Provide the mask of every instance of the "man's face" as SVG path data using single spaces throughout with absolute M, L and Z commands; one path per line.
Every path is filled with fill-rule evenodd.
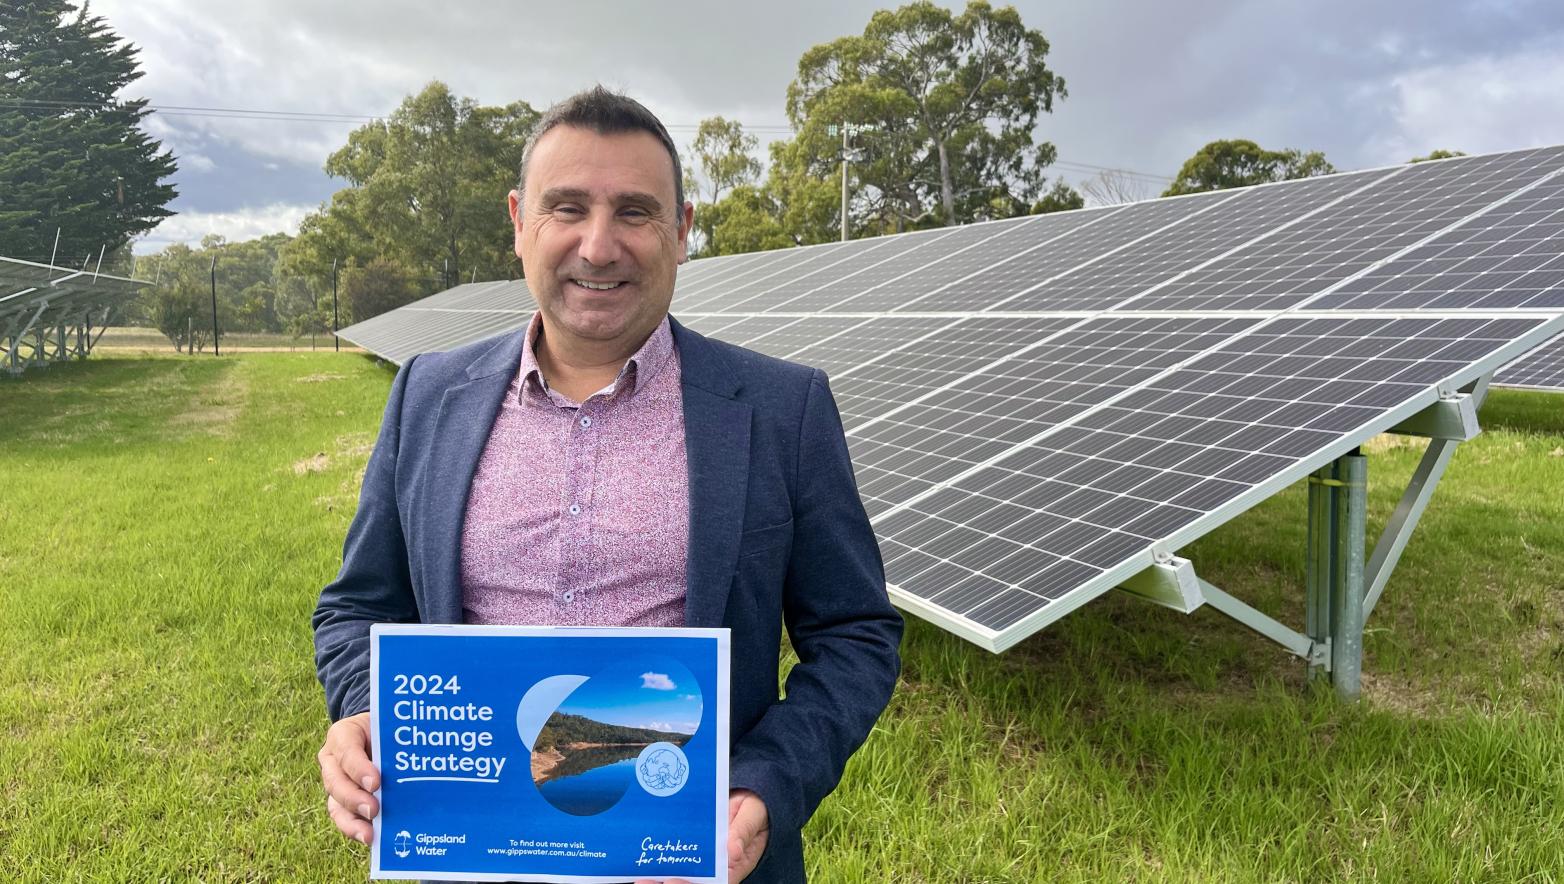
M 639 131 L 601 136 L 591 130 L 562 125 L 547 132 L 535 146 L 527 171 L 525 199 L 513 190 L 508 201 L 515 231 L 515 250 L 522 261 L 527 281 L 544 315 L 546 337 L 574 346 L 618 348 L 626 358 L 659 325 L 671 302 L 677 265 L 684 261 L 693 208 L 676 205 L 671 158 L 656 136 Z

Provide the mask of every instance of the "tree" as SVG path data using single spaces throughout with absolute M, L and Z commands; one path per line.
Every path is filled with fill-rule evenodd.
M 0 254 L 48 262 L 59 231 L 59 262 L 77 265 L 86 258 L 121 249 L 132 236 L 149 230 L 172 212 L 165 207 L 177 195 L 173 186 L 162 182 L 175 172 L 175 159 L 138 126 L 148 112 L 145 100 L 122 100 L 115 96 L 141 76 L 134 46 L 120 42 L 104 20 L 65 0 L 18 0 L 0 5 L 0 195 Z
M 217 257 L 217 291 L 220 335 L 235 332 L 276 332 L 284 330 L 284 319 L 279 315 L 276 267 L 279 252 L 287 246 L 291 237 L 279 233 L 237 243 L 229 243 L 214 233 L 203 238 L 198 249 L 179 243 L 141 259 L 136 275 L 157 282 L 139 294 L 135 311 L 168 337 L 177 350 L 187 350 L 192 342 L 187 332 L 194 325 L 194 343 L 197 350 L 209 342 L 211 330 L 212 258 Z
M 1320 151 L 1303 152 L 1295 149 L 1272 151 L 1263 149 L 1253 141 L 1238 139 L 1211 141 L 1184 163 L 1173 183 L 1162 195 L 1169 196 L 1210 191 L 1329 174 L 1336 171 Z
M 994 8 L 984 0 L 971 0 L 959 16 L 926 0 L 874 14 L 862 35 L 845 37 L 811 48 L 800 59 L 797 78 L 788 87 L 787 109 L 814 177 L 823 181 L 839 161 L 840 140 L 830 135 L 827 126 L 844 122 L 871 125 L 873 130 L 861 138 L 866 160 L 851 167 L 862 187 L 869 189 L 856 206 L 865 215 L 893 219 L 897 230 L 933 211 L 947 224 L 986 219 L 994 210 L 1030 206 L 1044 184 L 1043 169 L 1057 157 L 1052 143 L 1034 144 L 1032 137 L 1038 118 L 1066 95 L 1064 81 L 1045 66 L 1048 43 L 1038 31 L 1027 29 L 1013 7 Z
M 1030 214 L 1039 214 L 1085 208 L 1085 196 L 1061 180 L 1030 207 Z
M 346 145 L 328 157 L 324 170 L 350 184 L 334 195 L 329 206 L 304 218 L 297 240 L 282 257 L 287 275 L 329 280 L 333 261 L 365 267 L 382 256 L 412 269 L 427 288 L 445 288 L 474 273 L 486 279 L 514 277 L 520 273 L 504 208 L 506 193 L 515 186 L 522 150 L 539 116 L 528 103 L 518 101 L 502 107 L 479 106 L 474 100 L 456 97 L 438 80 L 404 101 L 388 119 L 361 127 L 350 134 Z
M 1411 158 L 1408 163 L 1413 164 L 1430 161 L 1467 156 L 1466 152 L 1441 149 L 1435 149 L 1425 156 L 1415 157 Z
M 1152 187 L 1143 179 L 1123 170 L 1107 169 L 1082 184 L 1081 189 L 1087 200 L 1098 206 L 1109 206 L 1142 201 L 1151 197 L 1154 193 Z
M 342 292 L 347 308 L 343 324 L 357 323 L 405 305 L 418 298 L 418 291 L 412 276 L 405 267 L 387 258 L 381 257 L 373 260 L 366 267 L 351 267 L 341 278 Z
M 143 266 L 151 270 L 158 283 L 141 294 L 145 309 L 154 324 L 171 342 L 177 351 L 193 353 L 203 349 L 212 338 L 211 257 L 223 244 L 220 237 L 208 236 L 198 251 L 183 243 L 170 245 L 157 255 L 144 259 Z M 220 299 L 218 306 L 219 333 L 227 333 L 233 319 L 231 305 Z
M 798 244 L 785 230 L 781 221 L 783 211 L 769 191 L 749 185 L 738 185 L 720 202 L 697 213 L 697 219 L 703 215 L 711 234 L 702 256 L 733 254 L 794 246 Z
M 686 163 L 685 176 L 685 189 L 691 200 L 700 204 L 696 211 L 694 224 L 699 244 L 697 251 L 701 255 L 730 253 L 732 249 L 720 250 L 714 238 L 715 217 L 709 210 L 721 201 L 724 193 L 757 182 L 762 164 L 751 155 L 759 142 L 755 136 L 744 133 L 741 123 L 718 116 L 700 121 L 692 147 L 696 161 L 693 169 Z

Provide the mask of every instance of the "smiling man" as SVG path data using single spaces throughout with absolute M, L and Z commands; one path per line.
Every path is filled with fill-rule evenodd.
M 344 835 L 368 843 L 379 774 L 368 752 L 368 633 L 373 622 L 729 627 L 732 633 L 729 873 L 735 882 L 803 882 L 801 830 L 887 703 L 897 675 L 901 620 L 887 601 L 880 556 L 857 492 L 839 417 L 823 373 L 701 337 L 668 316 L 694 213 L 684 198 L 676 148 L 661 123 L 638 102 L 599 88 L 576 95 L 546 112 L 524 152 L 519 187 L 508 195 L 516 248 L 539 308 L 526 330 L 406 362 L 395 380 L 337 579 L 324 589 L 314 619 L 318 669 L 333 721 L 318 757 L 331 818 Z M 778 661 L 783 627 L 798 658 L 779 700 Z

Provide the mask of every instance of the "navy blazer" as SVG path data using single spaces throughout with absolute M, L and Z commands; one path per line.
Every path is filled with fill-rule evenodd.
M 769 810 L 771 831 L 765 857 L 747 882 L 758 884 L 804 880 L 800 829 L 825 797 L 887 703 L 898 673 L 902 621 L 886 596 L 881 558 L 856 487 L 840 418 L 823 373 L 703 337 L 674 322 L 671 327 L 680 358 L 690 498 L 685 624 L 732 629 L 730 785 L 759 793 Z M 464 614 L 458 561 L 465 508 L 473 474 L 522 352 L 525 329 L 453 350 L 410 358 L 395 378 L 337 578 L 323 590 L 313 619 L 318 670 L 332 720 L 368 710 L 368 633 L 374 622 L 460 623 Z M 778 700 L 779 645 L 784 624 L 799 662 L 786 679 L 786 700 Z

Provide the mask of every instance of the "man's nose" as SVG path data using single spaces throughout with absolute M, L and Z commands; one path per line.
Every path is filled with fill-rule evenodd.
M 612 214 L 608 213 L 595 212 L 588 218 L 579 247 L 579 257 L 584 261 L 594 266 L 602 267 L 612 264 L 620 258 L 621 248 Z

